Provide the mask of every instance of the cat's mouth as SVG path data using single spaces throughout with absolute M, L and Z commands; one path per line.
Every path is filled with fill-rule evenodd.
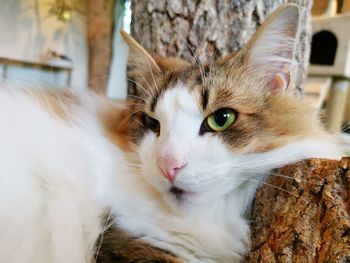
M 186 195 L 186 191 L 182 189 L 175 186 L 172 186 L 169 191 L 170 191 L 171 195 L 172 193 L 178 201 L 182 201 L 184 198 L 185 193 Z
M 175 199 L 178 203 L 182 203 L 195 195 L 195 193 L 185 190 L 176 186 L 172 186 L 169 190 L 170 193 Z
M 206 204 L 208 202 L 206 201 L 211 199 L 208 199 L 204 192 L 194 191 L 191 189 L 181 188 L 175 185 L 173 185 L 169 188 L 168 193 L 168 199 L 170 196 L 171 204 L 178 208 L 179 207 L 190 207 L 193 205 L 199 205 L 203 204 L 203 200 Z

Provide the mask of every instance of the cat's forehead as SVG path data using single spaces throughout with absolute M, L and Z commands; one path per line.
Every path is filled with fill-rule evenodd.
M 151 112 L 155 112 L 161 100 L 163 109 L 178 105 L 185 108 L 194 107 L 201 112 L 205 116 L 220 108 L 232 108 L 239 111 L 246 112 L 256 111 L 261 102 L 262 96 L 253 91 L 248 85 L 255 82 L 249 80 L 240 74 L 239 69 L 230 72 L 220 67 L 213 65 L 208 66 L 194 66 L 186 68 L 182 71 L 169 73 L 162 76 L 157 86 L 153 91 L 148 103 L 148 106 Z
M 160 96 L 158 96 L 156 104 L 154 108 L 154 112 L 160 114 L 172 114 L 170 115 L 185 113 L 191 115 L 196 115 L 196 116 L 200 115 L 201 111 L 199 102 L 198 95 L 194 89 L 192 89 L 185 83 L 179 80 L 173 86 L 166 89 L 163 92 Z

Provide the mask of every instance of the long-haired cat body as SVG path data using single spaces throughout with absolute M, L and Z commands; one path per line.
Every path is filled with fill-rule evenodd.
M 291 95 L 294 64 L 293 55 L 298 26 L 299 11 L 295 5 L 288 5 L 275 12 L 262 26 L 243 50 L 205 67 L 197 67 L 178 60 L 159 58 L 151 55 L 127 35 L 123 34 L 129 46 L 129 74 L 139 87 L 140 97 L 129 105 L 119 105 L 92 94 L 69 91 L 59 92 L 48 91 L 32 92 L 0 90 L 0 122 L 0 189 L 0 262 L 93 262 L 105 229 L 105 215 L 108 210 L 113 223 L 135 238 L 146 242 L 153 246 L 169 252 L 185 262 L 239 262 L 248 244 L 248 223 L 244 216 L 258 184 L 271 169 L 309 157 L 332 157 L 338 151 L 319 124 L 317 115 L 308 106 Z

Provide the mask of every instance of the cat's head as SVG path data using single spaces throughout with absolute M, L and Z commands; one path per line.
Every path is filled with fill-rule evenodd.
M 262 154 L 299 138 L 306 138 L 319 127 L 316 115 L 307 107 L 292 96 L 293 72 L 295 66 L 294 53 L 299 23 L 299 10 L 297 6 L 289 5 L 278 10 L 266 20 L 244 49 L 221 60 L 204 66 L 190 65 L 180 60 L 160 58 L 149 53 L 126 34 L 122 33 L 129 47 L 128 73 L 138 91 L 139 99 L 135 99 L 134 109 L 136 116 L 133 120 L 132 139 L 135 143 L 141 160 L 144 177 L 170 202 L 176 204 L 210 202 L 226 194 L 244 183 L 243 172 L 246 167 L 256 163 L 255 169 L 263 171 L 259 166 L 265 160 L 257 158 Z

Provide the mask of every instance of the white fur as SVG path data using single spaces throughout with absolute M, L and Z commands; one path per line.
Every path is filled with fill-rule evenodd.
M 105 138 L 95 113 L 94 97 L 81 96 L 86 107 L 74 109 L 69 122 L 63 121 L 51 114 L 31 97 L 19 92 L 0 91 L 0 234 L 0 262 L 65 262 L 93 262 L 92 254 L 96 240 L 102 231 L 101 216 L 105 208 L 110 207 L 113 215 L 118 215 L 115 222 L 129 232 L 161 248 L 167 249 L 189 262 L 238 262 L 247 245 L 248 225 L 243 216 L 253 196 L 257 184 L 268 170 L 308 157 L 327 156 L 331 144 L 313 139 L 293 143 L 267 153 L 241 155 L 230 152 L 217 136 L 210 134 L 198 136 L 199 128 L 204 118 L 197 105 L 195 96 L 180 83 L 160 97 L 154 115 L 161 123 L 160 137 L 151 132 L 146 135 L 139 148 L 142 167 L 135 167 L 123 152 Z M 174 184 L 193 193 L 179 203 L 169 191 L 170 184 L 162 175 L 155 161 L 159 154 L 171 154 L 186 161 L 187 165 L 178 175 Z
M 0 241 L 0 262 L 86 262 L 93 249 L 95 241 L 100 231 L 99 226 L 99 209 L 95 199 L 92 195 L 94 167 L 89 159 L 93 159 L 84 141 L 85 132 L 71 127 L 47 113 L 41 106 L 28 96 L 15 91 L 10 92 L 0 91 L 0 108 L 1 112 L 0 129 L 0 188 L 0 232 L 2 237 Z

